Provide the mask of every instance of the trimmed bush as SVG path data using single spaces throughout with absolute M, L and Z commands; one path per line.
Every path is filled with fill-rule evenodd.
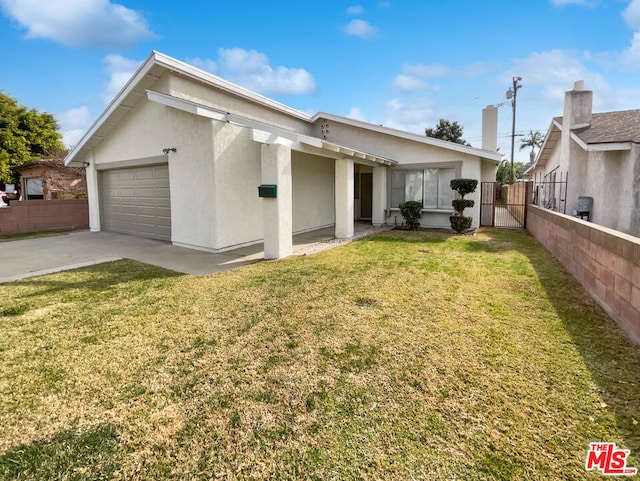
M 450 183 L 451 189 L 456 191 L 460 194 L 463 199 L 466 194 L 475 192 L 478 182 L 476 179 L 467 179 L 462 178 L 458 179 L 452 179 Z
M 457 212 L 461 215 L 463 214 L 463 210 L 466 208 L 472 208 L 474 205 L 474 201 L 469 199 L 455 199 L 452 201 L 452 205 L 456 211 Z
M 417 230 L 420 224 L 420 220 L 422 207 L 422 203 L 415 201 L 407 201 L 399 205 L 400 211 L 407 224 L 411 230 Z
M 452 204 L 457 214 L 450 216 L 450 223 L 453 230 L 458 233 L 462 233 L 470 228 L 472 223 L 472 217 L 468 217 L 463 214 L 465 208 L 474 206 L 474 201 L 472 200 L 464 199 L 464 196 L 475 191 L 477 187 L 478 181 L 474 179 L 452 179 L 449 186 L 458 193 L 462 197 L 459 199 L 453 199 Z

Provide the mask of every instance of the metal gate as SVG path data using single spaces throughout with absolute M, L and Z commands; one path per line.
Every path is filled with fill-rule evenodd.
M 486 226 L 508 228 L 526 228 L 527 209 L 531 188 L 531 182 L 517 182 L 507 186 L 503 186 L 497 182 L 481 182 L 481 189 L 480 214 L 480 226 Z

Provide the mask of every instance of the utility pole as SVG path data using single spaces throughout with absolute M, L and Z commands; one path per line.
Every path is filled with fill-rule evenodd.
M 509 183 L 512 184 L 514 181 L 514 157 L 515 137 L 516 115 L 516 108 L 517 90 L 522 87 L 519 83 L 522 79 L 522 77 L 513 77 L 513 85 L 506 93 L 506 99 L 512 99 L 512 130 L 511 153 L 511 159 L 509 179 Z

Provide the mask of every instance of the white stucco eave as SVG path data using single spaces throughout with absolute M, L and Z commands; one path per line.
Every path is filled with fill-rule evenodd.
M 361 121 L 324 112 L 319 112 L 311 118 L 312 123 L 322 119 L 330 120 L 370 131 L 388 135 L 442 148 L 461 153 L 478 157 L 493 162 L 497 165 L 502 161 L 502 155 L 501 153 L 446 141 L 392 128 Z
M 396 165 L 397 161 L 357 149 L 340 145 L 321 139 L 290 130 L 277 127 L 261 121 L 219 110 L 202 104 L 163 93 L 147 90 L 147 97 L 151 101 L 198 116 L 230 123 L 252 129 L 251 136 L 252 140 L 262 143 L 287 145 L 295 150 L 306 151 L 327 157 L 338 158 L 350 157 L 357 161 L 368 163 L 372 165 L 380 164 L 385 165 Z

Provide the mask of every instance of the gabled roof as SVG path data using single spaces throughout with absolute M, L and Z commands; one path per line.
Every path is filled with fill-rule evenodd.
M 227 81 L 221 78 L 158 52 L 153 51 L 84 135 L 65 159 L 65 164 L 80 164 L 88 152 L 96 148 L 122 120 L 139 102 L 148 97 L 150 87 L 167 72 L 174 72 L 237 97 L 247 100 L 277 112 L 311 123 L 321 118 L 329 119 L 381 133 L 480 157 L 498 163 L 502 156 L 496 152 L 484 150 L 385 127 L 331 114 L 319 113 L 312 117 L 307 114 Z M 197 105 L 198 111 L 205 111 Z M 349 150 L 348 146 L 340 147 Z
M 319 112 L 312 117 L 313 122 L 322 119 L 331 120 L 348 125 L 380 133 L 410 140 L 417 142 L 484 158 L 499 163 L 502 159 L 502 154 L 494 151 L 486 150 L 442 140 L 426 136 L 366 122 L 350 118 L 323 112 Z
M 592 114 L 590 126 L 571 130 L 571 137 L 586 150 L 629 150 L 631 143 L 640 143 L 640 109 L 616 111 Z M 529 172 L 540 166 L 544 166 L 561 138 L 563 116 L 553 118 L 541 148 L 534 163 L 525 173 Z
M 591 126 L 573 131 L 581 140 L 587 144 L 614 143 L 627 142 L 640 143 L 640 109 L 633 110 L 617 111 L 592 114 Z M 560 124 L 562 123 L 562 117 L 558 117 Z

